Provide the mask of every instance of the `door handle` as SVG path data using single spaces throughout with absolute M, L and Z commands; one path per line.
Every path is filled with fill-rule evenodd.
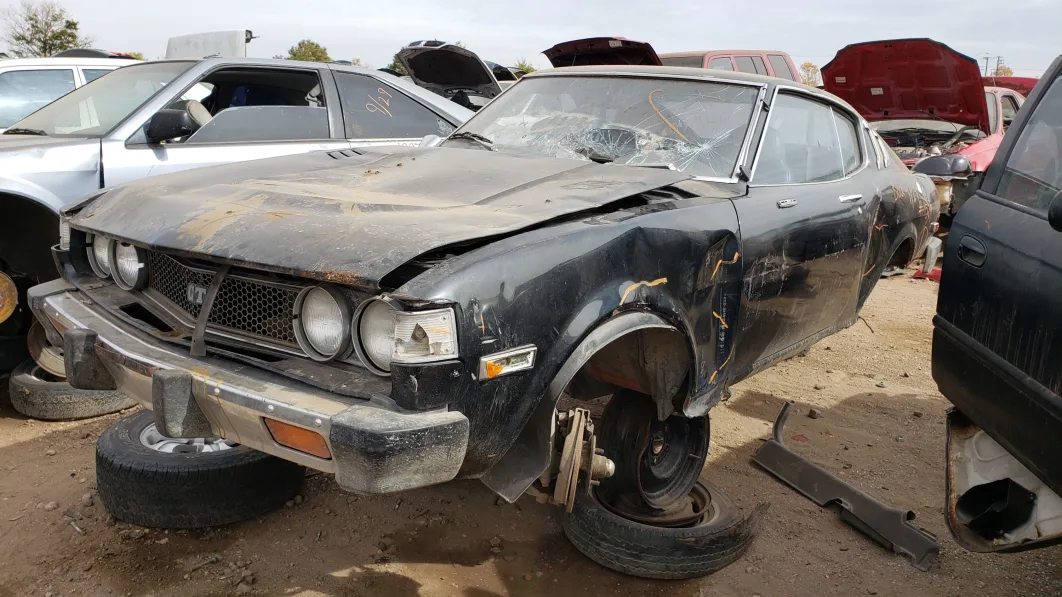
M 961 238 L 957 253 L 959 259 L 975 267 L 979 267 L 985 263 L 987 256 L 987 252 L 986 247 L 983 242 L 972 236 L 966 235 Z
M 842 195 L 838 198 L 840 202 L 845 203 L 853 202 L 861 200 L 864 196 L 861 194 L 851 194 L 849 195 Z
M 792 207 L 797 205 L 798 201 L 795 199 L 783 199 L 785 200 L 780 200 L 776 202 L 777 208 L 787 208 Z

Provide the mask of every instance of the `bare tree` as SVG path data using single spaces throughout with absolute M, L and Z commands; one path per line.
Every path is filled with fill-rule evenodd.
M 56 2 L 49 0 L 37 2 L 23 0 L 20 6 L 9 8 L 3 12 L 4 33 L 0 38 L 6 43 L 11 52 L 20 57 L 47 57 L 68 49 L 88 47 L 92 42 L 92 38 L 81 34 L 78 21 L 74 20 L 68 12 Z
M 810 62 L 806 62 L 801 64 L 799 69 L 800 73 L 800 79 L 802 84 L 814 87 L 819 84 L 820 69 L 814 64 Z

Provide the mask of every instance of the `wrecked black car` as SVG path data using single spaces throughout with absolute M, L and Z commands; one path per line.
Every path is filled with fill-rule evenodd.
M 855 322 L 860 308 L 887 264 L 906 264 L 924 249 L 938 209 L 932 183 L 904 167 L 852 108 L 827 93 L 761 76 L 667 67 L 590 66 L 528 74 L 435 148 L 361 148 L 250 162 L 146 179 L 96 196 L 64 212 L 64 242 L 53 250 L 65 280 L 33 288 L 32 307 L 54 341 L 62 343 L 72 386 L 123 389 L 152 411 L 125 437 L 151 432 L 172 438 L 211 437 L 329 473 L 347 491 L 391 493 L 461 478 L 477 478 L 510 502 L 528 491 L 566 507 L 565 533 L 581 551 L 606 566 L 641 577 L 680 578 L 708 574 L 741 556 L 764 509 L 745 515 L 713 485 L 699 480 L 711 437 L 708 414 L 733 384 Z M 104 504 L 120 499 L 98 471 Z

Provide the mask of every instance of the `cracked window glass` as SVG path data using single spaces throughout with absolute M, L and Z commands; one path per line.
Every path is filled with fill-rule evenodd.
M 698 176 L 730 179 L 733 175 L 759 91 L 755 86 L 722 83 L 622 77 L 528 77 L 486 106 L 459 130 L 486 138 L 489 143 L 464 137 L 448 139 L 446 144 L 495 149 L 499 151 L 618 164 L 669 167 Z

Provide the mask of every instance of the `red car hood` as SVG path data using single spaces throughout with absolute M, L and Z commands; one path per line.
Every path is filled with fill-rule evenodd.
M 562 42 L 542 52 L 554 67 L 597 65 L 653 65 L 658 66 L 662 64 L 656 52 L 649 43 L 633 41 L 618 37 L 598 37 Z
M 825 89 L 848 102 L 868 121 L 937 118 L 960 124 L 977 126 L 987 134 L 991 133 L 982 77 L 976 60 L 957 52 L 946 45 L 929 39 L 905 39 L 868 42 L 849 45 L 839 51 L 833 59 L 821 69 Z

